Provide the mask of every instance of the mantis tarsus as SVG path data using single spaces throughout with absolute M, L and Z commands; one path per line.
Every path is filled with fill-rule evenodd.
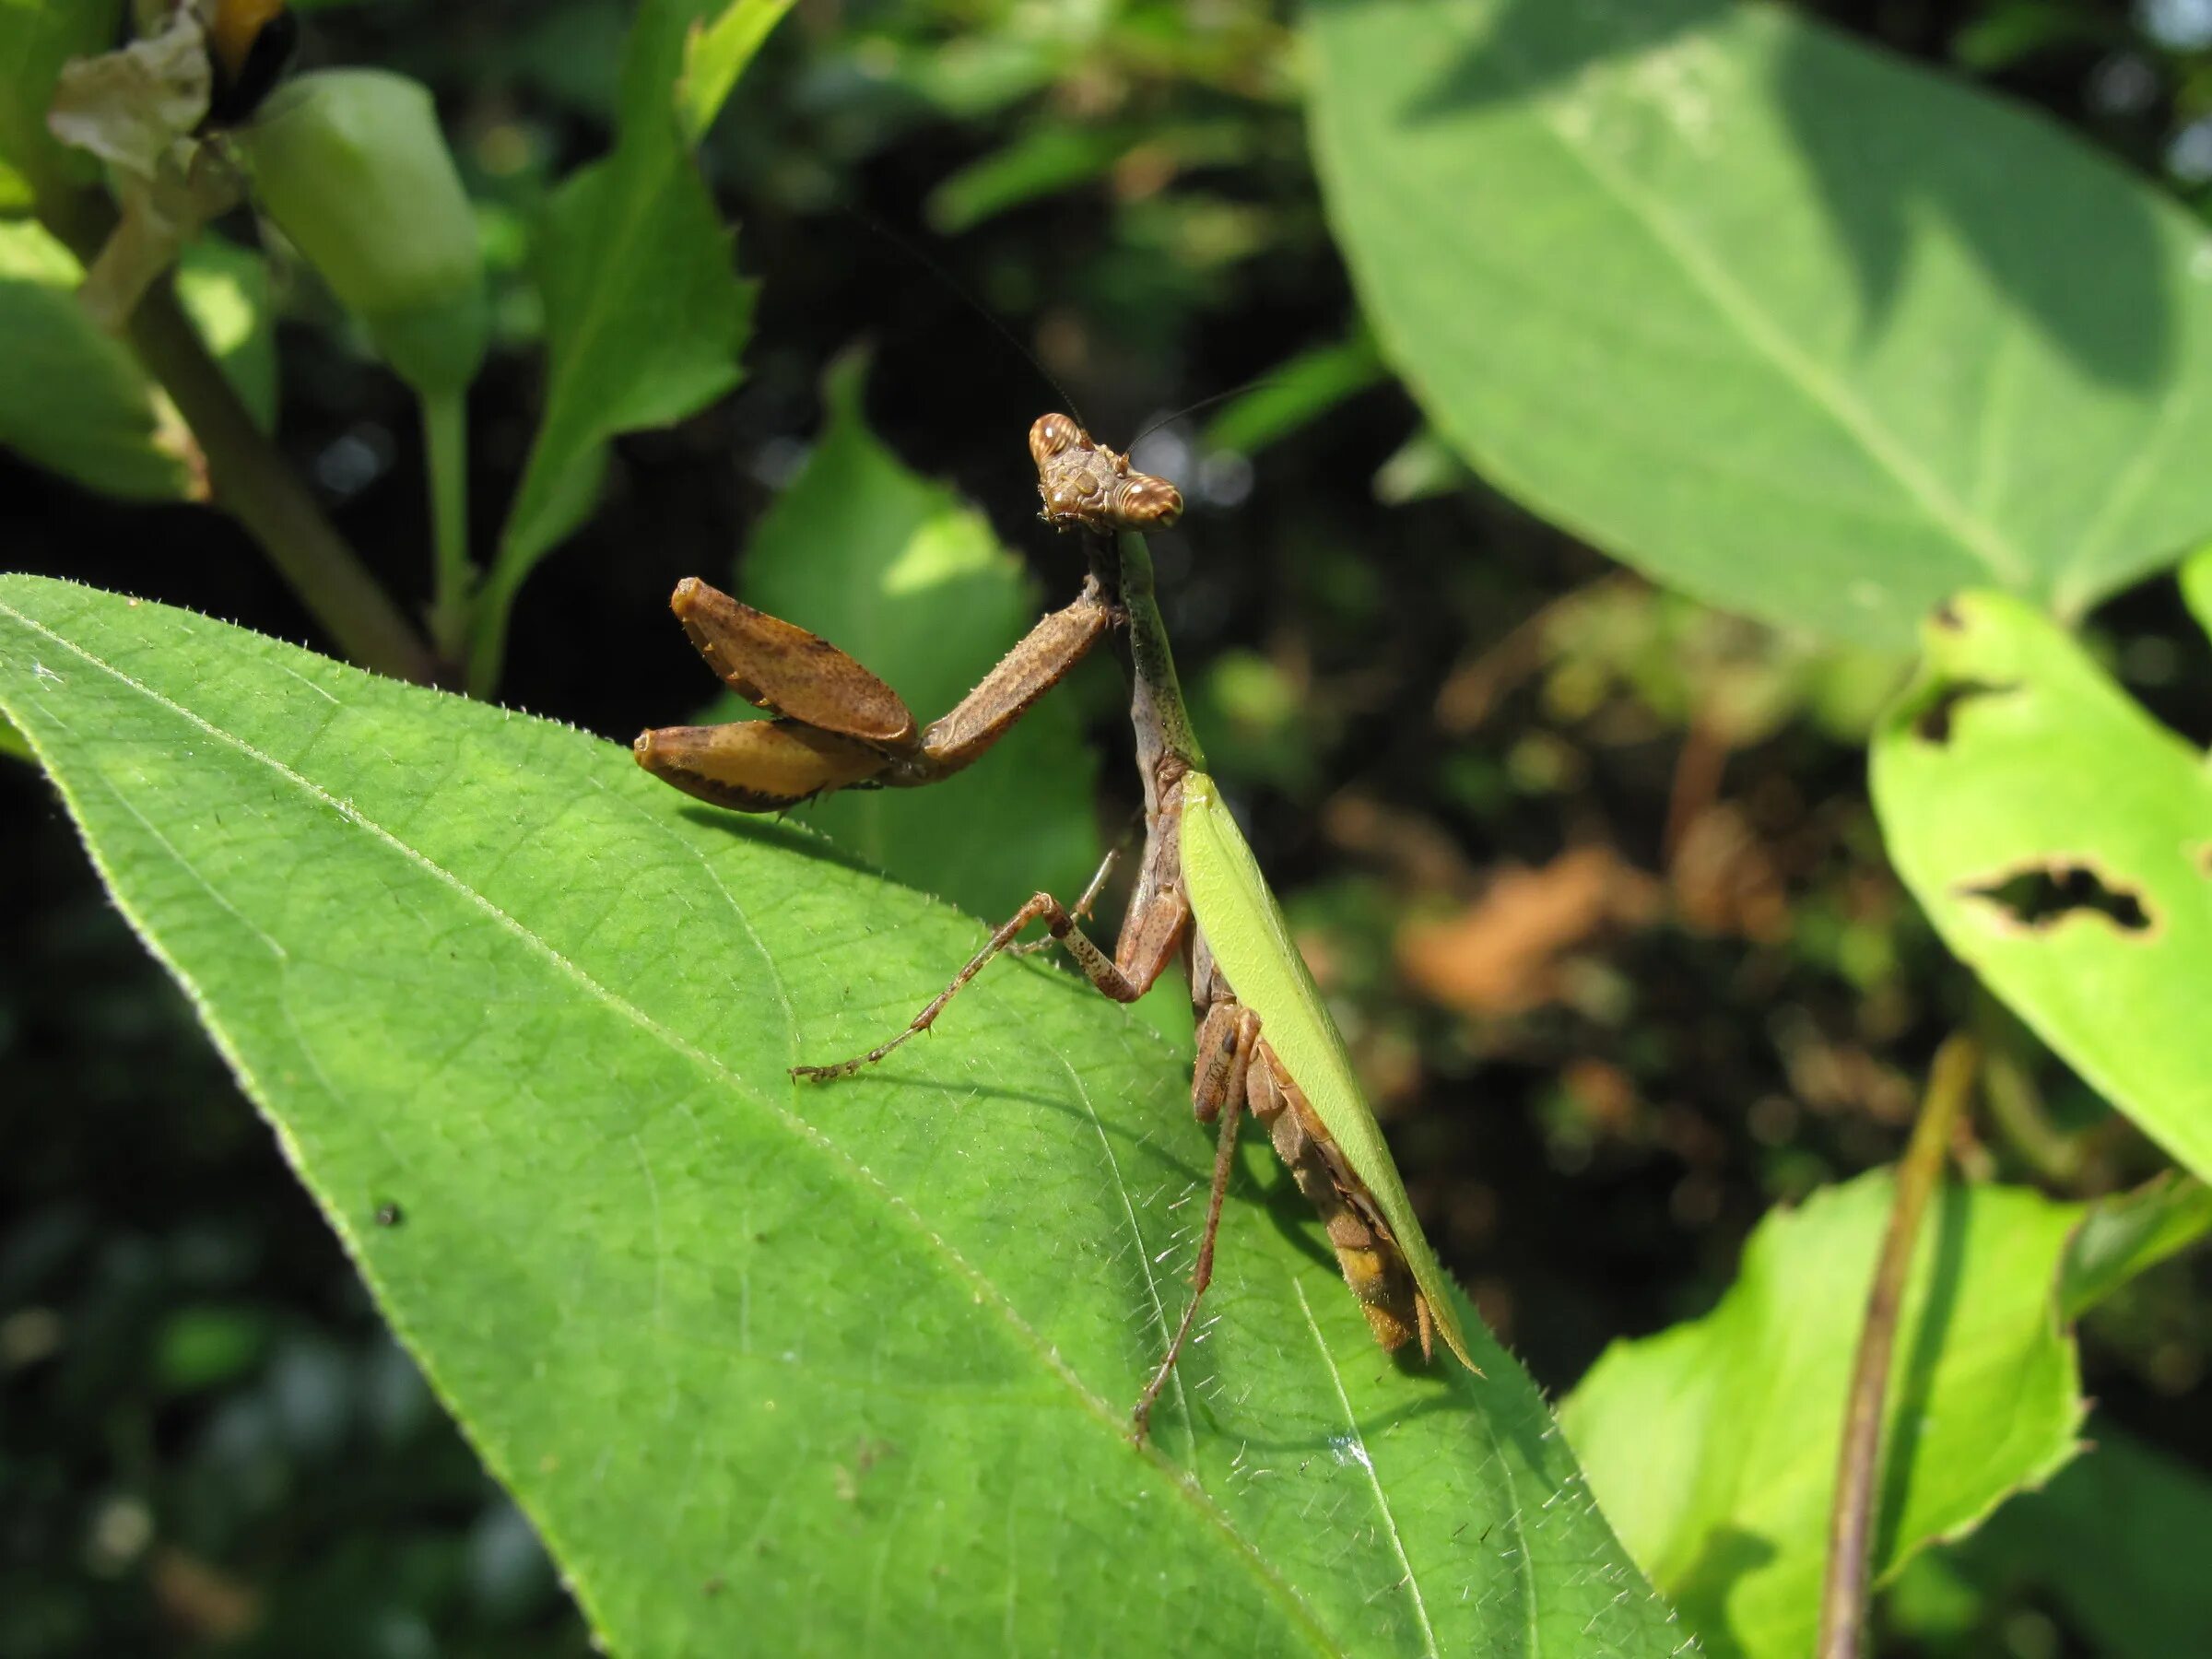
M 1134 891 L 1111 959 L 1078 926 L 1100 880 L 1072 908 L 1040 891 L 1011 916 L 906 1029 L 873 1051 L 830 1065 L 794 1067 L 794 1074 L 823 1082 L 861 1071 L 932 1025 L 949 1000 L 1033 922 L 1042 921 L 1096 989 L 1120 1002 L 1142 997 L 1179 953 L 1187 964 L 1199 1030 L 1191 1099 L 1199 1121 L 1218 1124 L 1212 1178 L 1188 1304 L 1132 1416 L 1138 1441 L 1188 1337 L 1209 1280 L 1240 1115 L 1248 1106 L 1324 1221 L 1342 1270 L 1382 1347 L 1392 1351 L 1417 1338 L 1427 1359 L 1438 1339 L 1475 1371 L 1451 1297 L 1336 1032 L 1256 864 L 1208 774 L 1182 698 L 1140 530 L 1173 521 L 1182 504 L 1172 485 L 1135 471 L 1065 415 L 1046 415 L 1030 430 L 1046 521 L 1086 535 L 1092 570 L 1076 604 L 1043 619 L 953 712 L 918 735 L 903 703 L 874 676 L 825 641 L 688 580 L 672 602 L 696 645 L 731 687 L 778 719 L 645 733 L 635 745 L 639 763 L 678 787 L 725 806 L 769 811 L 839 787 L 932 782 L 973 760 L 1119 621 L 1127 626 L 1136 747 L 1145 799 L 1146 836 Z

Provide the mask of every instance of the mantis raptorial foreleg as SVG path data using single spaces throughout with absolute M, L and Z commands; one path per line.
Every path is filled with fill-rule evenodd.
M 803 629 L 747 606 L 693 577 L 678 584 L 670 605 L 697 650 L 731 688 L 777 719 L 648 730 L 632 746 L 638 763 L 662 780 L 713 805 L 747 811 L 778 811 L 844 787 L 916 787 L 949 777 L 975 761 L 1081 659 L 1118 618 L 1104 586 L 1094 572 L 1074 604 L 1041 619 L 950 712 L 923 730 L 896 692 L 846 653 Z

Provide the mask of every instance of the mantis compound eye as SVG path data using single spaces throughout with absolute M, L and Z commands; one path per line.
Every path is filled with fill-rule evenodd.
M 1088 445 L 1088 439 L 1079 425 L 1068 416 L 1062 414 L 1047 414 L 1034 422 L 1030 431 L 1029 442 L 1033 460 L 1040 465 L 1072 448 Z
M 1127 527 L 1165 527 L 1173 524 L 1182 512 L 1183 502 L 1179 490 L 1167 480 L 1150 475 L 1134 474 L 1120 486 L 1113 514 Z

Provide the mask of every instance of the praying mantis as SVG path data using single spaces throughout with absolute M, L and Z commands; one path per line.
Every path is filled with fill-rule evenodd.
M 975 760 L 1115 625 L 1126 627 L 1146 832 L 1133 894 L 1111 958 L 1080 927 L 1111 869 L 1112 854 L 1074 907 L 1041 891 L 1014 912 L 905 1029 L 872 1051 L 831 1065 L 794 1066 L 794 1076 L 825 1083 L 874 1065 L 932 1024 L 962 988 L 1039 920 L 1097 990 L 1121 1003 L 1141 998 L 1179 955 L 1186 963 L 1198 1030 L 1191 1095 L 1195 1117 L 1217 1127 L 1211 1182 L 1189 1297 L 1178 1325 L 1132 1412 L 1132 1437 L 1141 1444 L 1209 1286 L 1241 1115 L 1249 1109 L 1323 1221 L 1341 1269 L 1382 1348 L 1392 1352 L 1417 1339 L 1427 1361 L 1439 1341 L 1477 1376 L 1445 1276 L 1430 1248 L 1336 1030 L 1273 897 L 1206 767 L 1180 690 L 1142 530 L 1173 522 L 1183 505 L 1172 484 L 1133 469 L 1124 456 L 1093 441 L 1072 418 L 1042 416 L 1029 433 L 1046 522 L 1084 535 L 1090 568 L 1077 601 L 1044 618 L 952 712 L 923 731 L 890 688 L 826 641 L 687 579 L 671 604 L 695 646 L 726 683 L 774 719 L 645 732 L 633 747 L 645 770 L 701 799 L 744 811 L 778 810 L 839 788 L 934 783 Z

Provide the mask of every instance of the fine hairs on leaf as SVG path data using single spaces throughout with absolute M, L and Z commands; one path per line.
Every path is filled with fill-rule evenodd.
M 594 1625 L 614 1650 L 852 1652 L 916 1629 L 955 1650 L 1005 1641 L 1069 1652 L 1208 1651 L 1676 1653 L 1682 1638 L 1601 1520 L 1533 1382 L 1461 1312 L 1488 1381 L 1384 1359 L 1332 1267 L 1273 1221 L 1248 1177 L 1231 1193 L 1209 1326 L 1178 1371 L 1188 1413 L 1147 1451 L 1129 1447 L 1124 1414 L 1174 1308 L 1205 1154 L 1175 1060 L 1136 1018 L 1030 966 L 979 979 L 959 1032 L 841 1090 L 793 1090 L 784 1070 L 816 1045 L 854 1047 L 976 937 L 950 909 L 810 853 L 811 832 L 710 815 L 641 773 L 620 749 L 560 726 L 377 679 L 239 629 L 53 582 L 0 577 L 0 700 L 56 780 L 119 903 L 183 984 L 435 1386 L 555 1551 Z

